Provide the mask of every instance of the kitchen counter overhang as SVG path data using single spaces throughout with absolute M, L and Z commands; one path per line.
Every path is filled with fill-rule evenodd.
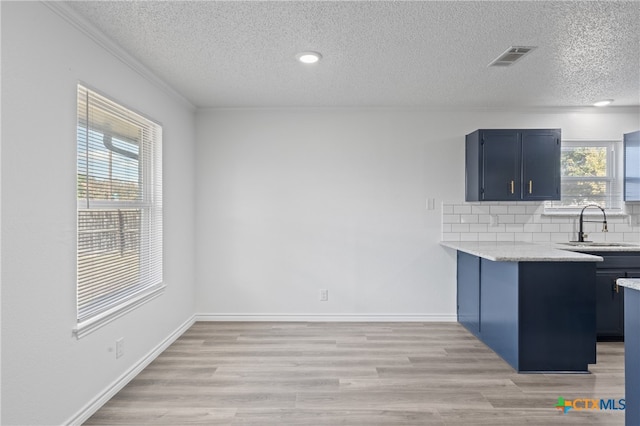
M 603 257 L 588 254 L 580 253 L 576 247 L 571 247 L 571 250 L 563 248 L 561 249 L 554 244 L 541 244 L 522 242 L 449 242 L 443 241 L 439 243 L 445 247 L 460 251 L 492 261 L 509 262 L 603 262 Z

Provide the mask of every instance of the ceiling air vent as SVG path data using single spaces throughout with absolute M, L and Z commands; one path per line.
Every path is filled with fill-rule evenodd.
M 527 54 L 536 48 L 535 46 L 511 46 L 497 58 L 491 62 L 488 66 L 498 66 L 500 67 L 509 66 L 513 64 L 519 60 Z

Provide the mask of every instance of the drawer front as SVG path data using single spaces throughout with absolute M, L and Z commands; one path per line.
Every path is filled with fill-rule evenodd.
M 601 253 L 596 254 L 603 257 L 604 261 L 596 264 L 597 269 L 640 269 L 640 254 L 636 253 L 631 254 L 625 253 L 624 254 L 620 253 L 613 254 L 609 253 Z

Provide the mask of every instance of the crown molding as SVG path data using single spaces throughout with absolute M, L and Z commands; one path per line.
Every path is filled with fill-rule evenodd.
M 68 6 L 65 2 L 57 1 L 40 1 L 51 10 L 64 19 L 112 55 L 148 81 L 179 102 L 192 111 L 196 111 L 196 106 L 166 82 L 155 74 L 152 70 L 126 51 L 82 16 Z
M 547 114 L 564 114 L 569 113 L 592 114 L 618 114 L 631 113 L 640 114 L 640 106 L 610 106 L 606 107 L 580 106 L 517 106 L 487 107 L 465 106 L 438 106 L 402 105 L 376 106 L 364 105 L 334 106 L 330 105 L 270 106 L 207 106 L 199 107 L 197 111 L 302 111 L 372 111 L 405 112 L 446 113 L 524 113 Z

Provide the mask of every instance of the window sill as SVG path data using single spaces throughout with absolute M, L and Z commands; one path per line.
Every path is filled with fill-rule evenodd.
M 580 215 L 582 209 L 567 209 L 565 210 L 544 210 L 541 216 L 554 217 L 575 217 Z M 630 215 L 623 210 L 605 210 L 607 218 L 614 217 L 626 217 Z M 584 211 L 584 217 L 590 217 L 602 218 L 602 212 L 596 209 L 592 211 Z
M 88 320 L 78 323 L 73 332 L 77 339 L 81 339 L 85 336 L 90 334 L 113 321 L 145 304 L 150 301 L 163 294 L 167 285 L 161 284 L 144 292 L 120 305 L 102 313 Z

